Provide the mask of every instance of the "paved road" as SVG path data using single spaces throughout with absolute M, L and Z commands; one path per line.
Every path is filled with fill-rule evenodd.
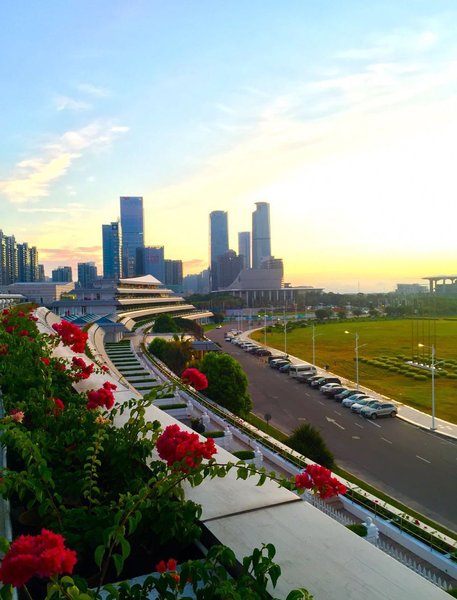
M 340 466 L 424 514 L 457 531 L 457 442 L 448 440 L 397 419 L 388 418 L 371 421 L 353 413 L 332 399 L 327 399 L 323 394 L 267 366 L 258 358 L 246 353 L 238 347 L 224 340 L 224 329 L 209 331 L 208 337 L 219 343 L 223 349 L 239 361 L 247 374 L 255 413 L 262 417 L 267 413 L 272 415 L 271 423 L 285 432 L 290 432 L 301 423 L 308 422 L 319 429 Z

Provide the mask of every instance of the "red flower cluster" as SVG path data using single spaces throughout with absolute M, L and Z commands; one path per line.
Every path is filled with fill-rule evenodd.
M 32 576 L 49 577 L 62 573 L 71 574 L 77 559 L 75 551 L 65 548 L 63 537 L 43 528 L 41 534 L 36 536 L 22 535 L 14 541 L 4 558 L 0 567 L 0 580 L 5 584 L 10 584 L 16 587 L 22 587 Z
M 59 323 L 52 326 L 52 327 L 60 336 L 64 345 L 69 347 L 75 352 L 84 352 L 86 342 L 88 337 L 87 333 L 83 332 L 79 327 L 67 321 L 64 320 Z
M 174 559 L 170 558 L 166 563 L 162 559 L 156 566 L 156 571 L 162 573 L 167 571 L 176 571 L 177 567 L 177 561 Z
M 183 372 L 181 376 L 182 381 L 186 384 L 191 385 L 195 390 L 200 391 L 208 387 L 208 382 L 207 377 L 196 368 L 186 368 Z
M 86 364 L 82 358 L 77 357 L 73 357 L 72 362 L 74 369 L 73 373 L 73 377 L 74 381 L 78 381 L 88 379 L 93 372 L 94 368 L 94 363 Z
M 57 416 L 65 409 L 65 406 L 62 400 L 58 398 L 52 398 L 55 408 L 54 409 L 54 415 Z
M 41 357 L 40 360 L 44 365 L 48 366 L 50 363 L 50 359 L 47 357 Z
M 159 456 L 167 462 L 169 467 L 178 462 L 183 464 L 181 470 L 185 472 L 189 469 L 199 467 L 203 458 L 210 459 L 217 451 L 213 438 L 208 438 L 206 442 L 200 442 L 198 435 L 181 430 L 178 425 L 169 425 L 158 438 L 156 446 Z
M 113 394 L 111 390 L 115 390 L 117 387 L 116 385 L 109 382 L 105 382 L 101 388 L 87 392 L 88 401 L 87 404 L 87 410 L 93 410 L 99 407 L 104 407 L 108 410 L 112 408 L 114 404 L 114 398 Z
M 332 474 L 330 470 L 320 465 L 315 464 L 311 464 L 306 467 L 304 472 L 295 477 L 295 486 L 299 489 L 307 489 L 312 490 L 322 498 L 330 498 L 340 494 L 344 494 L 347 489 L 339 480 L 332 476 Z

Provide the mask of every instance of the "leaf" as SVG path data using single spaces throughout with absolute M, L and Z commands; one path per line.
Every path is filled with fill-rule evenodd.
M 0 552 L 4 554 L 6 554 L 8 551 L 10 547 L 10 542 L 4 537 L 0 537 Z
M 130 554 L 131 549 L 130 544 L 125 538 L 121 538 L 119 541 L 120 542 L 122 559 L 123 557 L 124 561 Z
M 292 590 L 288 595 L 286 599 L 287 600 L 313 600 L 313 596 L 312 596 L 308 593 L 306 589 L 302 588 L 296 590 Z
M 101 545 L 96 548 L 94 555 L 94 559 L 96 564 L 100 569 L 105 550 L 105 545 Z
M 124 563 L 124 560 L 121 554 L 113 554 L 112 557 L 115 567 L 117 576 L 119 576 L 122 571 Z

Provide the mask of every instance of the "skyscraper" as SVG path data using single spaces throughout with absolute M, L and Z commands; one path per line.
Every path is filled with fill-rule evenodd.
M 119 222 L 110 222 L 112 223 L 102 225 L 103 249 L 103 277 L 107 279 L 119 279 L 121 276 L 121 245 L 122 241 L 121 226 Z
M 218 265 L 219 288 L 224 288 L 229 286 L 232 284 L 243 268 L 244 260 L 242 256 L 236 254 L 234 250 L 229 250 L 217 259 Z
M 78 272 L 78 286 L 82 288 L 87 288 L 92 286 L 94 281 L 97 279 L 97 268 L 94 262 L 83 262 L 77 264 Z
M 69 282 L 73 281 L 72 272 L 72 266 L 60 266 L 53 270 L 52 271 L 52 281 L 58 283 L 62 283 Z
M 245 232 L 238 232 L 238 254 L 243 257 L 243 268 L 247 269 L 251 269 L 251 235 L 249 231 Z
M 228 237 L 228 216 L 226 211 L 214 211 L 210 213 L 210 250 L 211 290 L 217 290 L 219 286 L 218 269 L 218 264 L 217 259 L 229 250 Z
M 256 209 L 252 214 L 252 265 L 254 269 L 259 269 L 263 260 L 271 256 L 270 222 L 269 209 L 269 204 L 265 202 L 256 202 Z
M 151 275 L 164 284 L 165 276 L 164 246 L 147 246 L 138 248 L 136 254 L 136 261 L 137 265 L 136 272 L 137 275 Z
M 143 197 L 120 197 L 120 217 L 122 232 L 122 277 L 132 277 L 138 274 L 136 263 L 137 248 L 144 248 L 144 229 L 143 206 Z

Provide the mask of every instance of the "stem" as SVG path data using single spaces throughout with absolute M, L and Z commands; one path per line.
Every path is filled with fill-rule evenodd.
M 33 600 L 33 599 L 26 585 L 24 585 L 23 588 L 24 591 L 29 599 L 29 600 Z

